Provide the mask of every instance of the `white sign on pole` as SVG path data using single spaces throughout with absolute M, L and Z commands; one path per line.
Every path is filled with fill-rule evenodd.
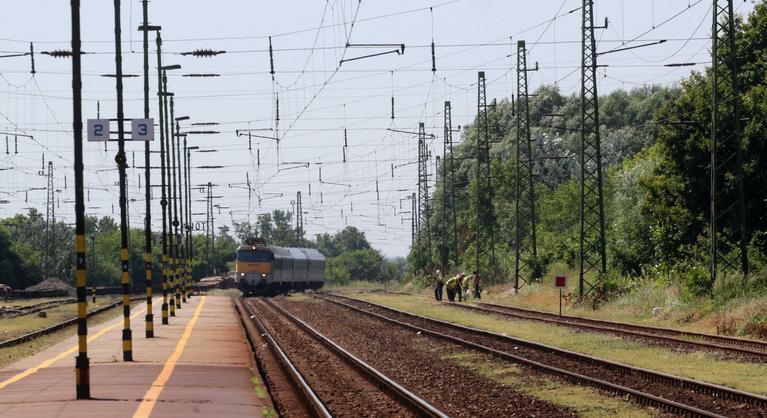
M 154 121 L 152 117 L 147 119 L 133 119 L 131 122 L 131 139 L 134 141 L 154 141 Z
M 87 141 L 109 141 L 109 119 L 87 119 Z

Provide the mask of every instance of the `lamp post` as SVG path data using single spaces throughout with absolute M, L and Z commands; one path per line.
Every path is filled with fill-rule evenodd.
M 184 208 L 186 200 L 185 193 L 184 180 L 185 176 L 182 175 L 182 155 L 180 138 L 184 136 L 184 143 L 186 140 L 186 134 L 181 134 L 179 123 L 181 121 L 190 120 L 189 116 L 175 117 L 176 127 L 175 139 L 176 157 L 178 161 L 177 167 L 178 179 L 176 194 L 176 200 L 178 203 L 178 211 L 175 213 L 178 219 L 174 219 L 174 225 L 176 229 L 177 239 L 183 236 L 183 226 L 186 217 Z M 181 248 L 177 250 L 181 256 L 181 261 L 180 290 L 180 294 L 178 289 L 176 295 L 180 295 L 181 303 L 186 303 L 186 289 L 188 266 L 188 258 L 184 239 L 181 243 L 176 243 L 177 246 L 181 244 Z
M 125 138 L 124 125 L 122 68 L 121 41 L 120 0 L 114 0 L 115 44 L 115 56 L 116 70 L 115 74 L 117 95 L 118 152 L 115 158 L 119 174 L 120 235 L 121 247 L 120 255 L 121 265 L 121 278 L 123 313 L 123 321 L 122 344 L 124 361 L 132 361 L 132 332 L 130 326 L 130 299 L 131 285 L 129 271 L 130 265 L 128 245 L 126 174 Z
M 192 240 L 192 228 L 191 224 L 192 220 L 192 211 L 191 206 L 192 202 L 191 197 L 191 150 L 195 150 L 199 149 L 199 146 L 195 146 L 187 147 L 186 137 L 184 137 L 184 144 L 186 160 L 185 162 L 186 170 L 186 180 L 187 192 L 186 196 L 187 200 L 187 212 L 186 210 L 187 220 L 186 230 L 187 238 L 186 242 L 189 265 L 188 275 L 189 283 L 187 299 L 191 298 L 192 294 L 193 281 L 192 272 L 193 249 Z
M 150 154 L 150 144 L 147 140 L 144 145 L 145 161 L 145 240 L 145 262 L 146 296 L 145 337 L 150 338 L 154 337 L 153 309 L 152 304 L 153 289 L 152 285 L 153 277 L 152 233 L 151 226 L 151 190 L 150 167 L 151 163 Z M 137 29 L 143 33 L 143 49 L 144 103 L 144 118 L 149 119 L 149 65 L 148 36 L 150 31 L 156 31 L 159 38 L 160 26 L 148 26 L 148 0 L 142 0 L 143 20 L 143 25 Z
M 160 111 L 160 118 L 161 124 L 160 129 L 161 149 L 160 153 L 161 163 L 161 200 L 163 227 L 162 237 L 163 285 L 162 324 L 168 324 L 168 316 L 175 316 L 175 303 L 168 305 L 168 292 L 170 289 L 172 294 L 172 256 L 169 252 L 168 235 L 170 216 L 168 202 L 170 177 L 166 185 L 166 177 L 169 166 L 168 153 L 166 149 L 168 145 L 168 97 L 173 94 L 167 92 L 167 71 L 180 69 L 181 65 L 173 65 L 163 66 L 161 60 L 161 38 L 159 30 L 157 36 L 158 85 L 158 96 Z
M 75 188 L 75 215 L 76 219 L 75 234 L 77 305 L 77 319 L 78 353 L 75 366 L 76 384 L 76 399 L 90 399 L 90 385 L 89 362 L 87 354 L 87 312 L 86 289 L 87 284 L 86 267 L 85 225 L 84 178 L 83 173 L 82 130 L 82 94 L 81 61 L 80 10 L 80 0 L 71 0 L 71 40 L 72 60 L 73 118 Z

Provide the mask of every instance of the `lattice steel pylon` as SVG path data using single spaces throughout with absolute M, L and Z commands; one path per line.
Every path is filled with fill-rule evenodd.
M 579 251 L 579 297 L 582 298 L 590 293 L 607 270 L 606 259 L 605 222 L 603 196 L 603 180 L 599 123 L 597 83 L 597 55 L 594 29 L 593 0 L 583 0 L 582 13 L 581 117 L 580 150 L 580 228 Z
M 443 172 L 442 178 L 443 190 L 443 211 L 442 215 L 443 219 L 443 229 L 442 233 L 443 243 L 443 270 L 448 269 L 451 250 L 455 256 L 453 265 L 458 266 L 459 262 L 458 255 L 458 246 L 455 195 L 455 169 L 453 149 L 452 120 L 452 107 L 450 101 L 444 101 L 444 123 L 443 156 L 442 164 Z
M 745 192 L 743 181 L 743 150 L 739 85 L 737 79 L 738 71 L 733 4 L 733 0 L 713 0 L 712 43 L 712 92 L 710 158 L 710 273 L 712 285 L 716 280 L 719 270 L 735 270 L 739 268 L 745 283 L 749 270 L 747 246 L 749 240 L 747 228 Z
M 430 211 L 429 196 L 428 173 L 429 154 L 426 142 L 425 124 L 420 121 L 418 135 L 418 239 L 418 249 L 419 261 L 416 265 L 416 270 L 426 268 L 431 264 L 431 248 Z
M 520 288 L 520 278 L 528 284 L 537 278 L 535 270 L 535 261 L 537 257 L 536 232 L 535 195 L 533 172 L 533 164 L 529 108 L 528 83 L 527 73 L 532 70 L 527 67 L 527 54 L 525 40 L 519 40 L 517 51 L 517 113 L 516 176 L 515 211 L 515 266 L 514 287 L 517 292 Z
M 477 141 L 476 200 L 476 257 L 475 261 L 476 271 L 483 280 L 487 280 L 486 270 L 482 264 L 483 258 L 490 257 L 490 264 L 494 275 L 496 267 L 495 248 L 495 219 L 492 200 L 493 194 L 491 179 L 490 142 L 489 133 L 488 107 L 486 97 L 485 72 L 481 70 L 478 74 L 477 129 Z
M 47 278 L 51 272 L 53 259 L 52 254 L 54 252 L 53 245 L 55 238 L 55 195 L 53 171 L 53 163 L 48 160 L 47 171 L 47 188 L 46 211 L 45 236 L 44 253 L 44 265 L 43 278 Z
M 302 198 L 301 191 L 298 191 L 296 197 L 296 229 L 300 237 L 303 237 L 304 230 L 303 215 L 302 202 Z

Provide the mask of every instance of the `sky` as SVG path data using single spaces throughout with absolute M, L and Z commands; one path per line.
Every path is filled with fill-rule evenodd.
M 444 101 L 452 101 L 454 127 L 469 124 L 475 116 L 477 71 L 486 71 L 488 101 L 505 99 L 515 92 L 517 40 L 527 41 L 529 67 L 538 62 L 539 70 L 528 74 L 530 89 L 555 83 L 565 95 L 580 92 L 581 0 L 389 0 L 327 0 L 241 1 L 157 0 L 149 2 L 149 24 L 162 26 L 162 65 L 179 64 L 183 68 L 168 73 L 168 89 L 175 94 L 175 116 L 190 116 L 181 123 L 181 131 L 216 130 L 218 135 L 187 135 L 188 145 L 201 147 L 192 153 L 193 223 L 205 223 L 205 195 L 198 185 L 214 183 L 216 228 L 256 219 L 257 215 L 278 209 L 289 210 L 301 191 L 306 234 L 333 233 L 351 224 L 362 230 L 372 244 L 388 256 L 406 256 L 410 245 L 410 202 L 404 198 L 416 191 L 417 136 L 392 130 L 415 132 L 422 121 L 433 138 L 427 143 L 434 157 L 442 155 Z M 47 179 L 40 172 L 49 160 L 54 164 L 57 220 L 74 223 L 71 63 L 67 58 L 54 58 L 41 52 L 70 49 L 70 1 L 31 0 L 8 4 L 0 18 L 0 56 L 27 52 L 33 42 L 36 74 L 30 74 L 30 57 L 0 57 L 0 219 L 35 208 L 45 213 Z M 711 1 L 695 0 L 595 0 L 595 16 L 599 26 L 608 18 L 608 28 L 596 30 L 599 52 L 666 39 L 663 44 L 599 56 L 599 94 L 653 84 L 673 85 L 710 62 Z M 98 105 L 101 118 L 116 118 L 116 79 L 101 76 L 115 73 L 114 2 L 83 0 L 81 10 L 83 86 L 83 119 L 96 118 Z M 85 143 L 84 152 L 87 215 L 119 217 L 117 172 L 114 160 L 117 143 Z M 121 4 L 123 73 L 143 76 L 141 1 L 133 0 Z M 130 224 L 141 228 L 145 218 L 144 143 L 127 143 Z M 143 117 L 143 80 L 138 77 L 124 79 L 125 118 Z M 150 35 L 150 117 L 157 118 L 156 45 Z M 152 188 L 152 229 L 161 230 L 159 189 Z M 226 52 L 212 57 L 181 55 L 200 48 Z M 736 11 L 742 15 L 753 8 L 753 2 L 735 1 Z M 395 53 L 396 46 L 356 46 L 362 44 L 405 44 L 404 53 Z M 238 136 L 235 132 L 246 129 L 265 138 Z M 274 77 L 270 74 L 269 37 L 273 48 Z M 432 71 L 431 42 L 435 44 L 436 71 Z M 159 170 L 152 171 L 152 184 L 159 184 Z M 206 78 L 184 76 L 204 73 L 220 75 Z M 665 66 L 682 62 L 696 65 L 681 67 Z M 159 165 L 159 155 L 152 154 L 152 166 Z M 159 150 L 159 141 L 152 142 L 151 150 Z M 191 123 L 217 123 L 197 127 Z

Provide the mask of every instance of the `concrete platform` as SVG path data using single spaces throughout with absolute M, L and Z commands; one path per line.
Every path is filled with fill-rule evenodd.
M 74 359 L 77 351 L 76 335 L 0 370 L 0 417 L 189 417 L 223 417 L 262 416 L 262 409 L 273 407 L 267 393 L 254 390 L 252 356 L 229 297 L 197 296 L 177 310 L 169 325 L 160 325 L 159 298 L 154 309 L 156 338 L 144 338 L 144 306 L 132 310 L 133 348 L 134 362 L 123 362 L 121 340 L 122 316 L 95 327 L 89 328 L 89 355 L 91 367 L 91 400 L 75 400 Z

